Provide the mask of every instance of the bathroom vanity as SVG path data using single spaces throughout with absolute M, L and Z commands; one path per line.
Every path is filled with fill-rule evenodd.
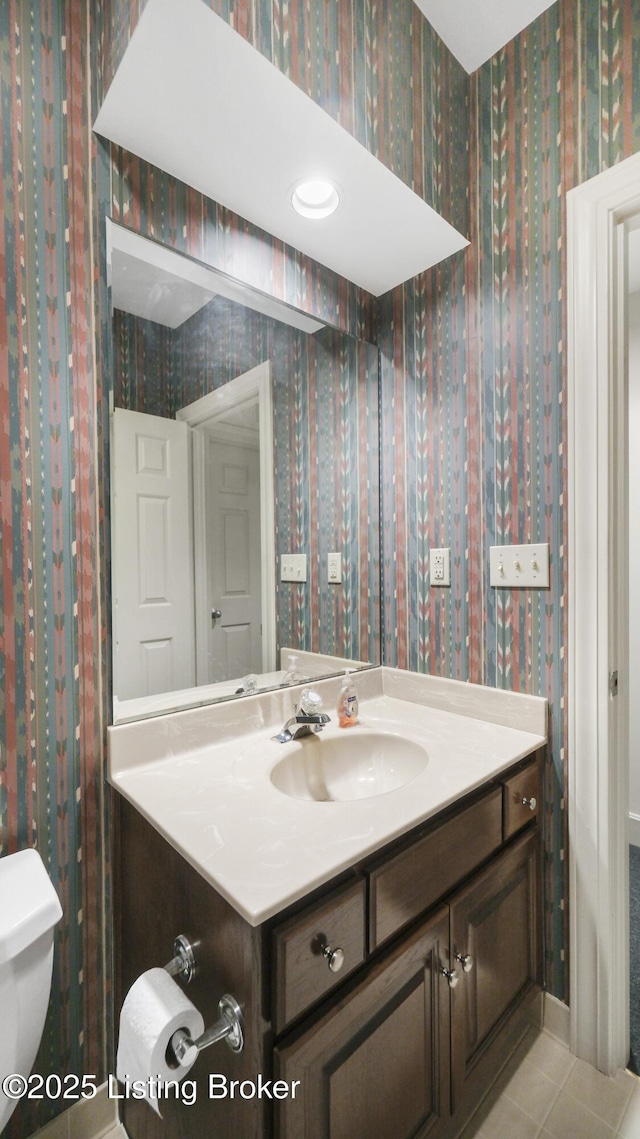
M 289 745 L 274 745 L 266 727 L 292 699 L 280 693 L 252 698 L 262 729 L 234 739 L 229 709 L 215 712 L 220 742 L 203 754 L 196 719 L 140 725 L 111 730 L 111 781 L 123 792 L 118 811 L 120 862 L 116 875 L 119 1007 L 138 974 L 171 958 L 173 937 L 185 933 L 195 945 L 198 971 L 186 992 L 209 1025 L 217 1019 L 219 996 L 231 992 L 242 1006 L 246 1044 L 238 1055 L 219 1044 L 201 1053 L 186 1079 L 196 1080 L 197 1100 L 191 1105 L 167 1100 L 160 1120 L 143 1101 L 123 1100 L 122 1114 L 130 1139 L 205 1135 L 283 1139 L 385 1139 L 455 1135 L 537 1012 L 542 979 L 540 860 L 541 777 L 546 718 L 545 701 L 414 676 L 411 692 L 395 670 L 381 669 L 359 678 L 363 732 L 397 732 L 415 743 L 422 738 L 428 757 L 425 768 L 405 785 L 370 798 L 339 802 L 297 797 L 273 784 L 274 761 Z M 246 860 L 239 856 L 235 879 L 222 856 L 235 821 Z M 255 815 L 247 763 L 265 778 L 262 815 Z M 210 846 L 206 855 L 198 821 L 206 800 L 218 803 L 207 810 Z M 169 792 L 192 777 L 191 832 L 183 792 Z M 254 1095 L 259 1075 L 273 1082 L 262 1096 Z M 244 794 L 246 812 L 243 824 L 233 817 Z M 351 729 L 337 738 L 347 748 Z M 323 681 L 331 696 L 337 681 Z M 210 1099 L 209 1072 L 216 1075 Z M 192 746 L 180 751 L 185 734 Z

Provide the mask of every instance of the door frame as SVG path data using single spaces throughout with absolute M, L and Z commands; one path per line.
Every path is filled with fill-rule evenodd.
M 267 360 L 178 411 L 176 416 L 194 429 L 223 412 L 257 398 L 259 411 L 260 513 L 261 547 L 262 672 L 272 672 L 276 665 L 276 571 L 274 495 L 275 489 L 272 376 L 271 361 Z M 205 499 L 204 490 L 205 449 L 203 434 L 193 429 L 192 436 L 195 591 L 196 612 L 204 612 L 207 604 L 206 574 L 202 571 L 205 561 Z M 207 675 L 207 644 L 202 622 L 196 620 L 196 666 L 197 684 Z
M 572 1051 L 607 1074 L 627 1065 L 629 1044 L 628 887 L 628 532 L 627 233 L 640 222 L 640 153 L 573 189 L 567 194 L 568 358 L 568 793 L 570 885 L 570 1014 Z M 610 675 L 618 672 L 618 695 L 610 695 Z

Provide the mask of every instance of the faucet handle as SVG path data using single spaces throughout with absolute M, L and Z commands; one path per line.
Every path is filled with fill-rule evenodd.
M 300 712 L 307 715 L 316 715 L 321 711 L 323 704 L 321 695 L 316 691 L 312 689 L 304 689 L 301 695 L 299 707 Z

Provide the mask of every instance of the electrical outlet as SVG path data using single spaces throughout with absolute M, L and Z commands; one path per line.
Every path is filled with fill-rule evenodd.
M 430 549 L 430 582 L 431 586 L 450 586 L 451 582 L 450 567 L 450 548 Z
M 328 582 L 339 584 L 342 582 L 341 560 L 341 553 L 337 552 L 333 552 L 327 554 L 327 560 Z
M 280 577 L 282 582 L 307 582 L 307 558 L 306 554 L 286 554 L 281 556 L 281 573 Z

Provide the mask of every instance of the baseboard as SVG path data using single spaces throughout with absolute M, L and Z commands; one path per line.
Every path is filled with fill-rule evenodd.
M 554 1036 L 566 1047 L 570 1047 L 570 1010 L 568 1006 L 545 991 L 543 995 L 543 1024 L 544 1030 Z
M 108 1097 L 106 1082 L 98 1088 L 96 1096 L 90 1099 L 79 1100 L 33 1135 L 31 1139 L 100 1139 L 118 1125 L 117 1110 L 117 1100 Z
M 640 815 L 631 812 L 629 813 L 628 834 L 629 843 L 640 847 Z

